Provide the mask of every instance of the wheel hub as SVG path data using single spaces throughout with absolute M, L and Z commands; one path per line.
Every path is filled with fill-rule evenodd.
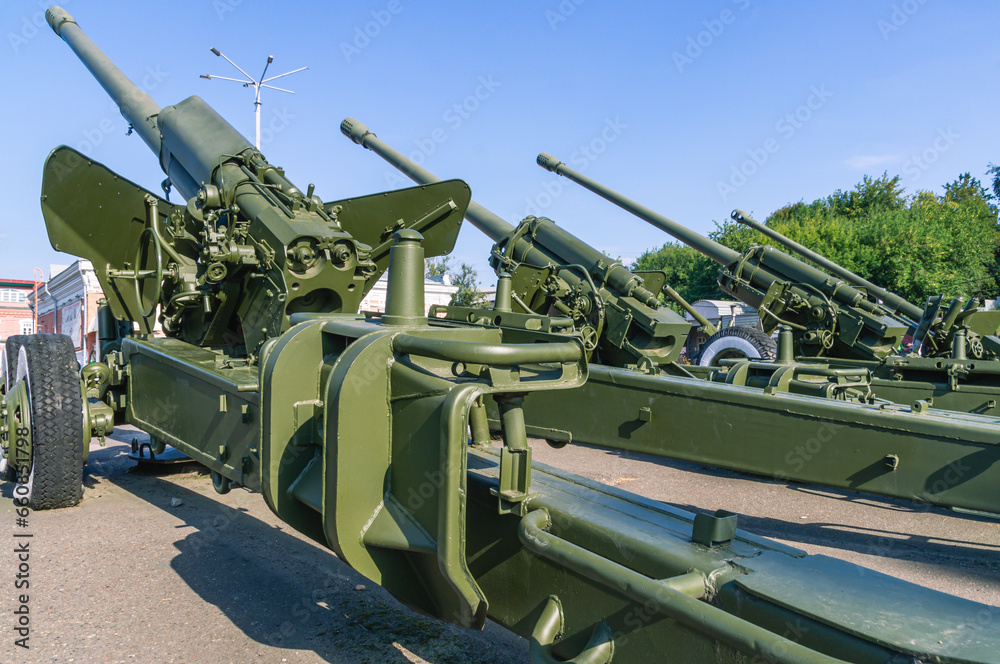
M 6 397 L 7 421 L 8 463 L 13 469 L 17 482 L 22 484 L 27 481 L 31 467 L 32 432 L 30 396 L 26 379 L 16 382 Z

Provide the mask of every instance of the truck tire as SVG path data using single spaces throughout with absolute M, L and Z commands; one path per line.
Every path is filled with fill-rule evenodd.
M 41 334 L 23 337 L 17 368 L 16 379 L 26 378 L 30 397 L 32 443 L 30 472 L 26 483 L 28 503 L 35 510 L 51 509 L 77 505 L 83 498 L 82 476 L 83 416 L 82 396 L 77 360 L 72 342 L 67 336 L 55 334 Z
M 702 347 L 698 356 L 698 366 L 719 366 L 722 359 L 752 359 L 771 360 L 775 359 L 777 350 L 775 341 L 769 336 L 754 328 L 739 326 L 733 326 L 722 330 L 711 336 Z

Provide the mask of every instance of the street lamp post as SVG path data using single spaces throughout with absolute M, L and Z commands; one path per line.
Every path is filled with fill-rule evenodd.
M 260 151 L 260 131 L 261 89 L 266 88 L 292 94 L 293 91 L 267 84 L 268 82 L 308 69 L 303 67 L 278 75 L 268 78 L 264 78 L 269 66 L 273 61 L 273 56 L 269 55 L 261 76 L 257 79 L 253 78 L 234 62 L 213 46 L 210 51 L 217 56 L 222 57 L 247 78 L 242 79 L 213 75 L 201 75 L 201 78 L 226 80 L 240 83 L 245 87 L 252 87 L 254 91 L 255 119 L 255 148 Z

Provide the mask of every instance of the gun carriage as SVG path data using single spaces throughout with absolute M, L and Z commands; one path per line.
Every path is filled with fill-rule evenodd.
M 876 399 L 872 391 L 872 361 L 841 366 L 799 361 L 790 354 L 795 342 L 792 329 L 785 329 L 778 362 L 740 362 L 727 371 L 716 370 L 708 381 L 696 368 L 676 363 L 681 347 L 674 327 L 664 329 L 670 344 L 652 342 L 649 347 L 671 350 L 622 362 L 619 356 L 599 353 L 603 345 L 624 339 L 621 326 L 596 327 L 579 313 L 551 331 L 591 339 L 590 330 L 599 329 L 587 383 L 578 389 L 529 395 L 524 402 L 528 432 L 558 445 L 574 441 L 725 467 L 761 475 L 816 483 L 1000 514 L 1000 493 L 992 479 L 1000 456 L 995 417 L 930 409 L 929 394 L 909 406 Z M 531 235 L 532 227 L 558 228 L 551 220 L 528 217 L 515 227 L 473 201 L 467 214 L 474 225 L 496 241 L 490 259 L 498 274 L 497 313 L 461 307 L 435 307 L 432 312 L 443 319 L 519 329 L 547 328 L 561 297 L 568 300 L 559 311 L 570 310 L 575 302 L 613 302 L 623 320 L 641 321 L 651 311 L 665 317 L 663 304 L 629 298 L 605 277 L 605 267 L 617 262 L 589 246 L 586 255 L 578 247 L 586 243 L 564 230 L 561 235 Z M 907 329 L 876 303 L 840 307 L 856 321 L 855 353 L 868 357 L 889 351 Z M 347 138 L 371 150 L 418 183 L 431 184 L 440 179 L 391 147 L 355 118 L 347 118 L 340 127 Z M 803 286 L 796 291 L 768 271 L 745 268 L 742 272 L 756 279 L 740 288 L 761 293 L 764 284 L 773 292 L 813 292 Z M 664 272 L 642 272 L 621 283 L 643 283 L 655 292 L 665 278 Z M 703 245 L 723 258 L 739 259 L 738 253 L 702 237 Z M 559 277 L 578 275 L 587 270 L 591 279 L 577 282 L 575 290 L 557 286 Z M 853 303 L 862 294 L 834 283 L 829 287 Z M 784 256 L 804 276 L 817 270 Z M 516 278 L 518 274 L 546 274 L 546 279 Z M 489 420 L 495 430 L 500 422 L 494 413 Z M 538 249 L 533 253 L 510 247 Z
M 748 338 L 748 343 L 732 343 L 737 329 L 719 331 L 704 344 L 695 373 L 716 380 L 765 384 L 793 361 L 800 366 L 820 370 L 858 369 L 871 371 L 871 389 L 876 396 L 893 402 L 994 416 L 1000 414 L 1000 340 L 996 333 L 1000 323 L 1000 311 L 979 311 L 976 299 L 955 298 L 947 304 L 942 296 L 931 297 L 922 309 L 762 225 L 739 209 L 730 215 L 736 222 L 750 226 L 820 267 L 814 267 L 769 245 L 755 244 L 742 254 L 701 235 L 570 168 L 545 152 L 536 158 L 540 167 L 568 178 L 704 254 L 720 265 L 718 281 L 722 290 L 759 311 L 764 334 Z M 782 324 L 792 328 L 792 347 L 780 364 L 773 363 L 767 336 Z M 904 334 L 912 340 L 913 352 L 900 353 Z
M 735 514 L 694 515 L 531 463 L 523 405 L 532 394 L 573 390 L 587 383 L 589 350 L 582 335 L 424 316 L 422 290 L 424 254 L 448 251 L 470 202 L 468 186 L 455 180 L 326 204 L 299 189 L 197 97 L 162 109 L 134 88 L 61 7 L 52 7 L 47 20 L 111 94 L 188 202 L 173 205 L 66 147 L 55 149 L 45 164 L 43 212 L 53 245 L 94 261 L 110 300 L 101 322 L 106 357 L 78 372 L 60 335 L 27 336 L 8 342 L 4 373 L 7 470 L 27 484 L 36 509 L 78 502 L 82 454 L 93 433 L 107 433 L 115 420 L 135 424 L 208 466 L 220 493 L 236 483 L 259 491 L 281 520 L 332 549 L 339 558 L 420 611 L 470 628 L 481 628 L 488 617 L 530 639 L 530 658 L 536 664 L 638 662 L 666 654 L 681 661 L 870 662 L 898 661 L 997 662 L 1000 627 L 973 621 L 985 607 L 822 556 L 811 556 L 738 530 Z M 469 443 L 488 396 L 497 409 L 503 443 L 499 451 Z M 384 269 L 390 274 L 387 309 L 379 319 L 354 313 L 362 294 Z M 157 306 L 167 337 L 151 335 Z M 611 271 L 618 284 L 629 284 L 629 274 Z

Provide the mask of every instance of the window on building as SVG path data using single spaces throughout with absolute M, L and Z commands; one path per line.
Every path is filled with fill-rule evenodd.
M 20 321 L 20 334 L 25 335 L 33 334 L 34 330 L 33 327 L 33 323 L 31 319 L 25 319 Z
M 27 301 L 27 293 L 21 290 L 8 288 L 6 289 L 0 289 L 0 302 L 5 302 L 22 303 Z

